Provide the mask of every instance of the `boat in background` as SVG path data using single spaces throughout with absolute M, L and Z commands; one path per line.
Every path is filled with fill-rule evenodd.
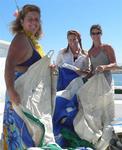
M 0 67 L 1 65 L 0 74 L 0 107 L 1 105 L 0 112 L 0 138 L 1 140 L 2 126 L 3 118 L 4 104 L 5 96 L 5 92 L 6 86 L 5 88 L 4 74 L 5 62 L 8 50 L 10 44 L 11 43 L 6 41 L 0 40 Z
M 1 68 L 0 71 L 0 100 L 3 100 L 5 96 L 5 87 L 4 78 L 4 74 L 5 62 L 8 50 L 10 43 L 5 41 L 0 40 L 0 64 Z
M 0 40 L 0 59 L 2 57 L 6 58 L 8 50 L 10 44 L 11 43 L 6 41 Z

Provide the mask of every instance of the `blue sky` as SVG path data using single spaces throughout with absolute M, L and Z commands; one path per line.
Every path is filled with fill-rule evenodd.
M 46 53 L 50 50 L 53 49 L 55 50 L 55 53 L 53 57 L 54 60 L 56 56 L 58 51 L 62 48 L 66 47 L 67 43 L 66 34 L 68 30 L 73 29 L 77 30 L 81 33 L 82 39 L 82 44 L 84 49 L 87 50 L 91 47 L 92 43 L 89 33 L 89 30 L 92 24 L 99 24 L 102 26 L 103 32 L 102 38 L 102 42 L 105 43 L 109 44 L 114 48 L 118 64 L 122 64 L 122 10 L 121 12 L 122 6 L 122 0 L 87 0 L 17 0 L 18 5 L 20 8 L 25 4 L 34 4 L 38 5 L 41 9 L 42 13 L 42 25 L 44 34 L 43 38 L 39 41 L 43 47 Z M 2 40 L 11 41 L 13 37 L 9 29 L 10 23 L 15 18 L 13 15 L 16 9 L 15 1 L 13 0 L 0 0 L 0 21 L 1 19 L 0 28 L 0 39 Z

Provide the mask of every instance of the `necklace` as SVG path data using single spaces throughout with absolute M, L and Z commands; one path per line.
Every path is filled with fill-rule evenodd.
M 31 32 L 27 32 L 23 31 L 30 40 L 32 44 L 37 51 L 40 55 L 42 57 L 46 56 L 45 55 L 45 54 L 42 47 L 38 42 L 36 37 L 33 36 Z

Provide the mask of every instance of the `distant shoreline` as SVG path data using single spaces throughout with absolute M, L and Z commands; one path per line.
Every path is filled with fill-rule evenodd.
M 117 71 L 112 71 L 112 74 L 122 74 L 122 70 L 115 70 Z

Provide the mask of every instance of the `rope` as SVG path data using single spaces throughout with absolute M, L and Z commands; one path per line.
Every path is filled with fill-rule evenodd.
M 16 6 L 18 11 L 19 11 L 19 7 L 17 3 L 17 0 L 14 0 Z

